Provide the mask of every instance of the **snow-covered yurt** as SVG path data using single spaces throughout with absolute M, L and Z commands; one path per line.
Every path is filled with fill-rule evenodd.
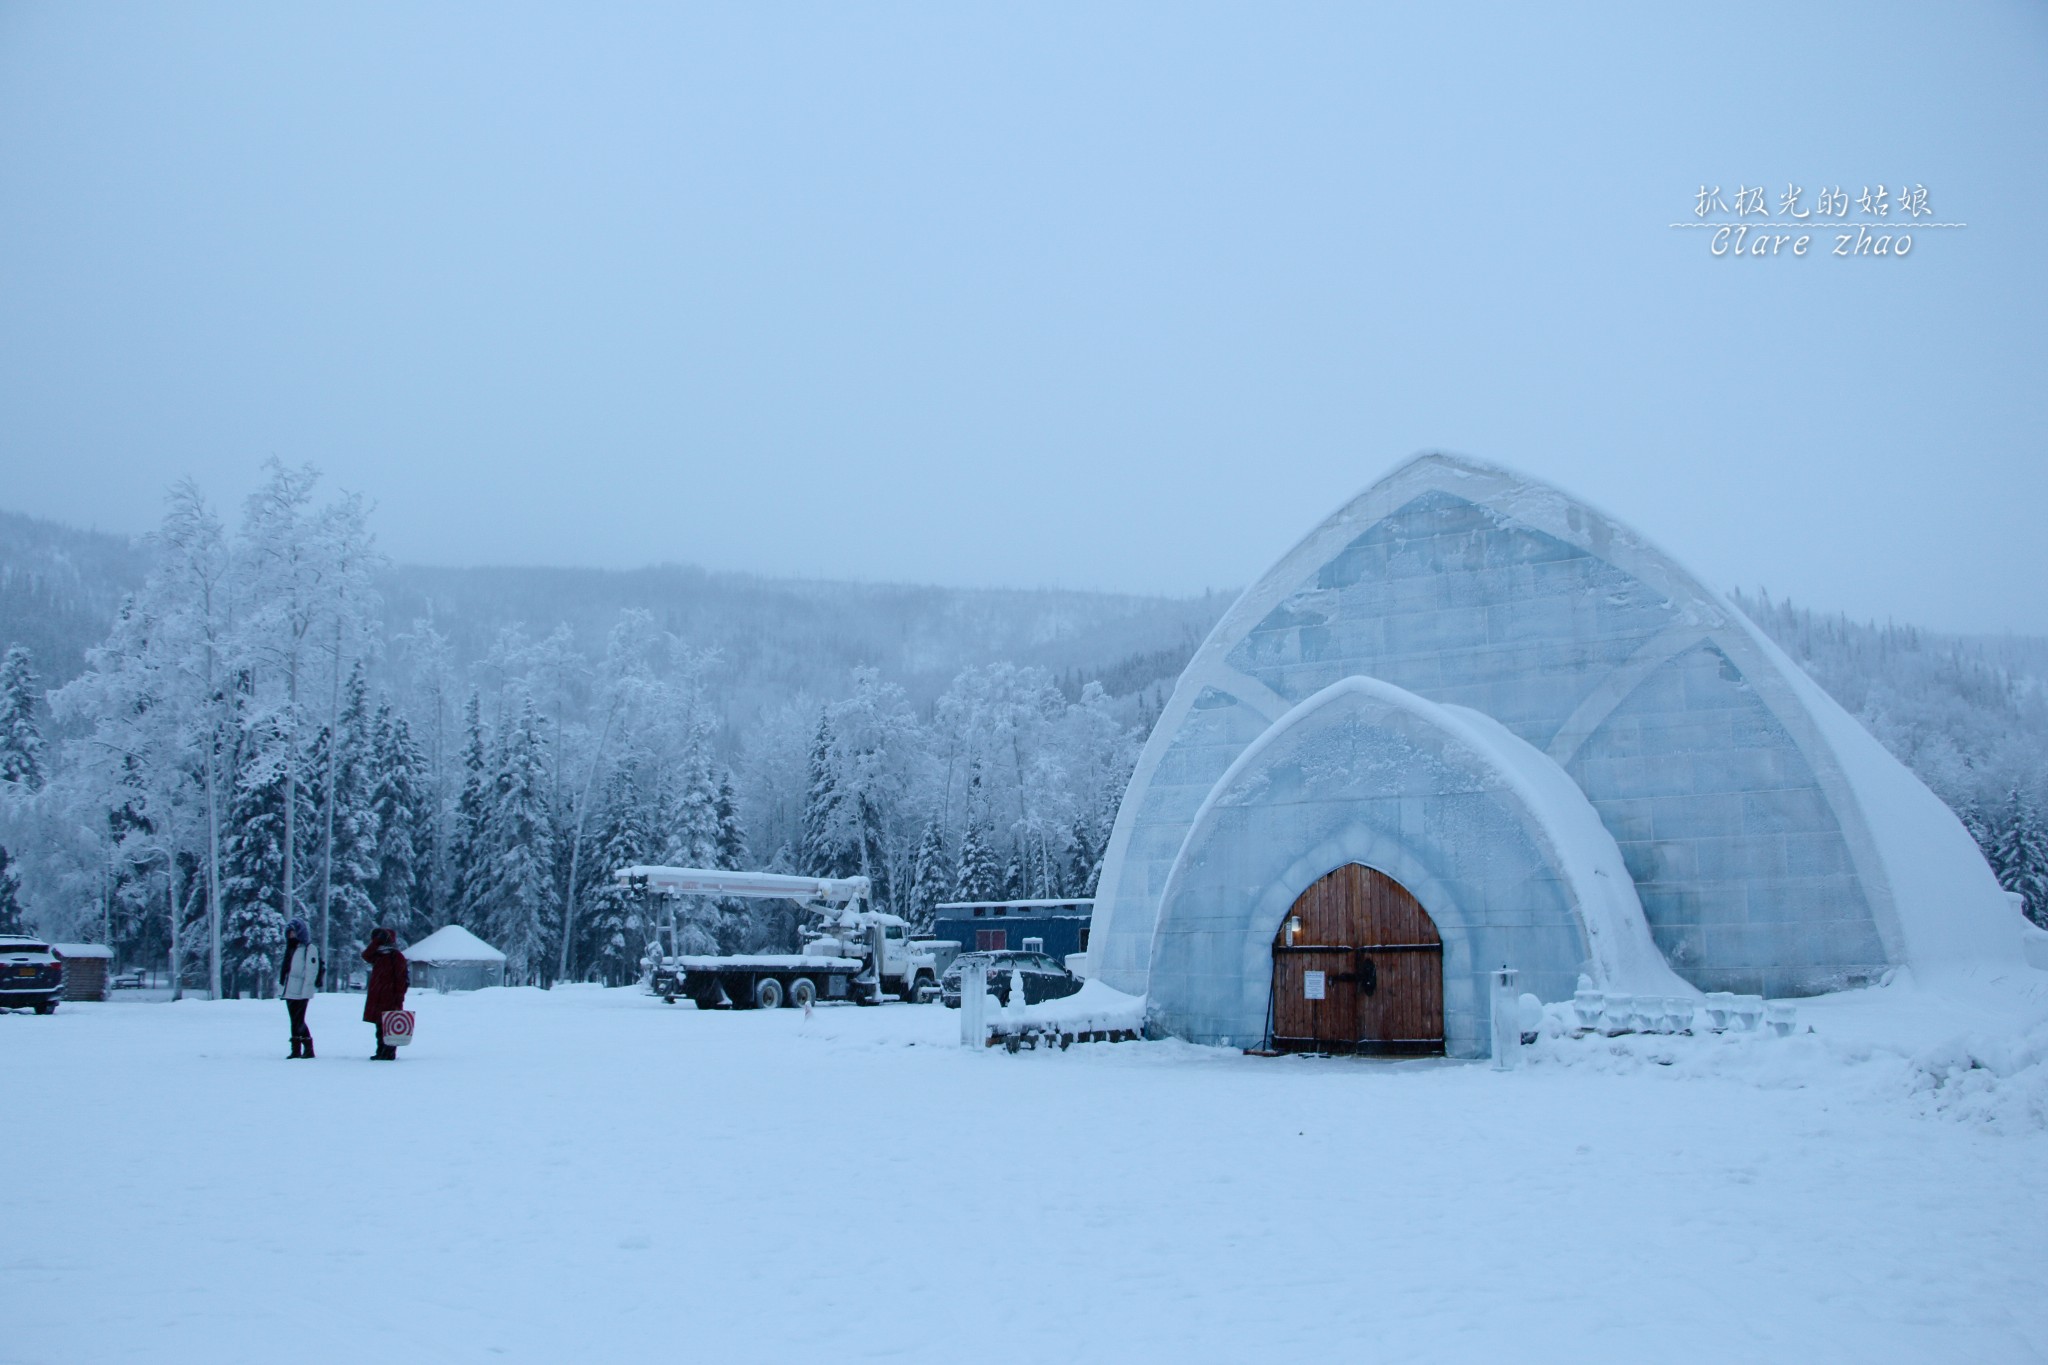
M 466 990 L 503 985 L 506 955 L 460 925 L 450 924 L 405 949 L 412 987 L 441 991 Z
M 1210 1043 L 1483 1056 L 1488 971 L 1512 966 L 1520 988 L 1551 1002 L 1570 997 L 1581 974 L 1606 991 L 1670 995 L 1716 990 L 1798 996 L 1874 980 L 1903 963 L 1919 972 L 2023 965 L 2020 920 L 1956 816 L 1731 604 L 1628 529 L 1559 491 L 1497 467 L 1432 453 L 1404 465 L 1331 516 L 1240 597 L 1185 669 L 1136 766 L 1105 854 L 1091 929 L 1091 972 L 1120 990 L 1145 994 L 1154 1029 Z

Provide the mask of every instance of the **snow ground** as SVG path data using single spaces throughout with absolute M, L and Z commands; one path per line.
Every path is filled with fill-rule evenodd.
M 625 989 L 415 994 L 420 1040 L 397 1065 L 371 1065 L 357 997 L 322 997 L 312 1008 L 321 1059 L 288 1064 L 279 1002 L 67 1004 L 53 1017 L 0 1016 L 8 1106 L 0 1361 L 692 1361 L 717 1357 L 1012 1361 L 1506 1360 L 2023 1361 L 2048 1356 L 2048 1182 L 2041 1000 L 1966 1004 L 1903 984 L 1807 1003 L 1794 1039 L 1544 1039 L 1515 1074 L 1463 1063 L 1254 1058 L 1166 1041 L 1019 1054 L 958 1048 L 958 1014 L 933 1006 L 703 1014 Z

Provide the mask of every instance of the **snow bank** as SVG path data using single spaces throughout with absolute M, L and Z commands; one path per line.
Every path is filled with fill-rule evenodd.
M 2043 1025 L 2016 1039 L 1977 1034 L 1959 1036 L 1915 1055 L 1908 1060 L 1908 1087 L 1930 1111 L 1955 1119 L 1996 1128 L 2035 1131 L 2048 1130 L 2048 1027 Z
M 1901 1030 L 1872 1027 L 1871 1012 L 1918 1005 L 1909 980 L 1895 986 L 1789 1001 L 1798 1012 L 1792 1035 L 1779 1038 L 1766 1027 L 1713 1034 L 1698 1025 L 1692 1035 L 1628 1034 L 1611 1038 L 1595 1032 L 1578 1036 L 1569 1004 L 1546 1005 L 1539 1041 L 1523 1049 L 1525 1062 L 1536 1067 L 1575 1068 L 1615 1074 L 1666 1072 L 1674 1077 L 1732 1079 L 1766 1089 L 1843 1089 L 1860 1098 L 1888 1105 L 1903 1102 L 1920 1113 L 2008 1133 L 2039 1135 L 2048 1131 L 2048 1019 L 2020 1025 L 2016 1033 L 1971 1027 L 1928 1046 L 1915 1038 L 1926 1026 Z

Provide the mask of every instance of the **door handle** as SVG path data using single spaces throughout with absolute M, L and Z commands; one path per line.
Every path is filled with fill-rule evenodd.
M 1370 958 L 1362 952 L 1359 955 L 1359 966 L 1356 975 L 1359 990 L 1362 994 L 1370 996 L 1376 992 L 1377 980 L 1376 966 Z

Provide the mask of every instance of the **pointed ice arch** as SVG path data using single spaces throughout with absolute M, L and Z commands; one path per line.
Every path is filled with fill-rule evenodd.
M 1091 940 L 1091 970 L 1119 989 L 1159 993 L 1153 954 L 1164 894 L 1199 813 L 1237 759 L 1300 703 L 1346 678 L 1373 678 L 1432 703 L 1486 716 L 1567 773 L 1616 845 L 1656 945 L 1678 975 L 1698 986 L 1796 995 L 1846 983 L 1902 962 L 2017 960 L 2017 925 L 1971 840 L 1947 809 L 1725 601 L 1631 531 L 1560 492 L 1492 465 L 1429 454 L 1402 466 L 1319 526 L 1234 604 L 1184 672 L 1134 771 L 1105 859 Z
M 1571 779 L 1547 757 L 1478 712 L 1434 703 L 1377 679 L 1351 677 L 1332 684 L 1289 711 L 1236 759 L 1197 812 L 1164 890 L 1152 949 L 1151 1010 L 1155 1024 L 1180 1036 L 1249 1046 L 1260 1040 L 1267 1024 L 1275 933 L 1298 896 L 1334 869 L 1353 862 L 1383 872 L 1416 898 L 1442 936 L 1445 1047 L 1452 1056 L 1484 1053 L 1484 979 L 1489 968 L 1513 962 L 1525 988 L 1551 999 L 1567 997 L 1582 972 L 1606 988 L 1637 994 L 1691 993 L 1658 954 L 1616 844 Z

